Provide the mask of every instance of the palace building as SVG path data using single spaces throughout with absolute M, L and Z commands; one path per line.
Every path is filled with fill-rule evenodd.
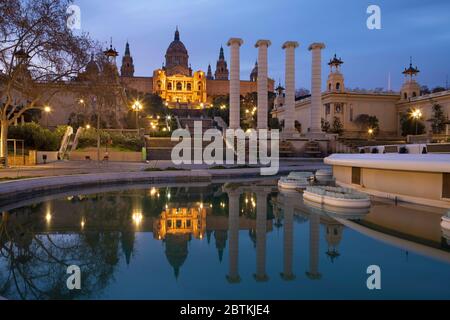
M 353 90 L 345 87 L 345 77 L 341 70 L 342 60 L 335 55 L 329 62 L 330 71 L 325 86 L 325 91 L 321 91 L 320 108 L 319 112 L 321 120 L 331 125 L 337 120 L 342 126 L 342 136 L 348 138 L 367 138 L 367 131 L 362 129 L 357 120 L 359 115 L 376 116 L 379 122 L 379 136 L 388 137 L 399 137 L 401 133 L 401 116 L 413 110 L 420 110 L 422 114 L 421 122 L 425 125 L 425 129 L 429 134 L 432 130 L 430 120 L 433 116 L 433 105 L 438 104 L 442 107 L 445 117 L 450 116 L 450 90 L 422 95 L 420 85 L 416 79 L 420 70 L 410 62 L 409 67 L 402 72 L 405 78 L 401 88 L 400 92 L 376 90 Z M 296 98 L 294 112 L 294 119 L 299 125 L 299 131 L 303 134 L 311 133 L 311 120 L 312 98 L 308 95 Z M 277 94 L 272 116 L 283 122 L 286 118 L 286 112 L 284 88 L 279 85 L 276 90 Z M 446 134 L 450 134 L 448 125 Z
M 211 103 L 214 96 L 227 95 L 229 92 L 229 72 L 225 56 L 223 46 L 220 49 L 214 76 L 210 64 L 206 72 L 199 70 L 194 71 L 189 63 L 189 56 L 188 51 L 180 38 L 180 33 L 177 27 L 174 35 L 174 39 L 167 48 L 165 56 L 165 64 L 160 68 L 153 71 L 152 77 L 135 77 L 133 59 L 131 55 L 129 43 L 127 43 L 121 66 L 121 80 L 125 87 L 135 90 L 144 94 L 151 93 L 157 94 L 161 96 L 169 108 L 177 108 L 200 109 L 208 107 Z M 241 80 L 241 95 L 257 91 L 257 65 L 251 75 L 248 81 Z M 268 87 L 268 91 L 274 92 L 274 81 L 269 78 Z

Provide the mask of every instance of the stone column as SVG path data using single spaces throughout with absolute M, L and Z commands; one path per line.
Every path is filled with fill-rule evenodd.
M 314 43 L 309 46 L 309 50 L 312 51 L 312 64 L 311 87 L 311 96 L 310 119 L 310 133 L 314 134 L 318 134 L 322 133 L 321 126 L 321 110 L 322 106 L 321 95 L 322 94 L 321 89 L 322 84 L 321 75 L 321 50 L 325 48 L 325 45 L 322 43 Z
M 293 253 L 294 249 L 293 238 L 293 234 L 294 226 L 293 228 L 294 210 L 294 204 L 296 200 L 297 194 L 285 194 L 284 197 L 284 241 L 283 245 L 284 259 L 284 268 L 281 276 L 284 280 L 289 281 L 295 279 L 295 275 L 293 273 Z
M 240 278 L 238 270 L 238 264 L 239 242 L 239 201 L 240 193 L 236 191 L 229 191 L 228 194 L 229 217 L 228 218 L 229 242 L 229 273 L 227 276 L 227 280 L 231 283 L 236 283 L 240 282 Z
M 255 45 L 256 48 L 258 48 L 258 64 L 257 87 L 257 95 L 258 99 L 257 112 L 257 129 L 268 129 L 268 61 L 267 54 L 268 48 L 272 43 L 268 40 L 259 40 Z
M 295 133 L 295 49 L 299 46 L 298 42 L 292 41 L 286 41 L 281 48 L 285 50 L 285 104 L 284 111 L 284 133 Z
M 256 224 L 256 272 L 254 276 L 255 280 L 260 282 L 269 280 L 266 271 L 266 244 L 267 222 L 267 193 L 264 191 L 258 191 L 257 194 L 257 203 L 256 207 L 257 211 Z
M 309 251 L 310 249 L 309 268 L 309 272 L 306 273 L 309 278 L 313 280 L 321 279 L 321 275 L 319 272 L 319 252 L 320 230 L 320 216 L 315 213 L 311 213 L 310 218 L 310 246 Z
M 230 94 L 229 127 L 231 129 L 236 129 L 240 128 L 240 47 L 243 43 L 243 40 L 239 38 L 230 38 L 227 44 L 230 48 L 230 82 L 229 96 Z

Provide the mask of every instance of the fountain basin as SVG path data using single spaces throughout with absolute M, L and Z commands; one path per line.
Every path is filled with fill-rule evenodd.
M 370 199 L 368 195 L 361 193 L 349 188 L 336 187 L 322 186 L 316 186 L 314 187 L 307 187 L 303 194 L 304 199 L 314 202 L 335 207 L 352 208 L 366 208 L 370 207 Z
M 313 172 L 292 172 L 287 176 L 285 177 L 281 177 L 278 182 L 278 186 L 283 189 L 304 189 L 311 184 L 309 184 L 309 179 L 313 176 Z

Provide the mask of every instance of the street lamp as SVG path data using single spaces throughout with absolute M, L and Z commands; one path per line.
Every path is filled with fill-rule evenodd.
M 50 106 L 46 105 L 48 106 L 44 106 L 44 109 L 43 109 L 46 114 L 46 126 L 48 129 L 49 112 L 50 114 L 51 110 Z
M 422 113 L 420 109 L 416 109 L 411 112 L 411 116 L 415 121 L 415 135 L 419 134 L 418 133 L 418 122 L 421 118 L 422 117 Z
M 138 135 L 139 133 L 139 117 L 138 113 L 143 109 L 142 103 L 141 105 L 140 101 L 136 100 L 132 106 L 132 111 L 133 109 L 136 113 L 136 127 L 138 131 Z

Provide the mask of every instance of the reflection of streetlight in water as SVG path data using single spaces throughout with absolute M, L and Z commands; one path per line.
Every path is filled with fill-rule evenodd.
M 142 223 L 143 217 L 143 216 L 142 212 L 138 211 L 134 211 L 136 212 L 133 212 L 132 217 L 133 221 L 136 226 L 138 226 Z

